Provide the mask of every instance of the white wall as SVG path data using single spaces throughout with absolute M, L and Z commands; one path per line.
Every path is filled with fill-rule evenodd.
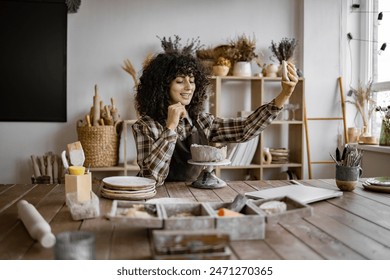
M 307 106 L 306 110 L 308 118 L 315 118 L 338 117 L 342 116 L 341 106 L 340 91 L 337 78 L 342 75 L 343 49 L 342 45 L 343 41 L 340 32 L 342 32 L 343 20 L 342 14 L 343 10 L 342 1 L 336 0 L 326 1 L 314 0 L 304 2 L 304 50 L 305 90 Z M 329 151 L 333 154 L 338 144 L 338 135 L 343 133 L 343 123 L 340 121 L 308 121 L 308 125 L 311 162 L 330 161 Z M 313 178 L 328 178 L 334 175 L 334 165 L 324 164 L 312 164 L 312 174 Z
M 352 4 L 356 2 L 351 0 L 346 1 L 334 0 L 327 1 L 315 0 L 305 0 L 304 5 L 304 60 L 303 67 L 305 71 L 306 87 L 307 117 L 342 117 L 340 90 L 337 77 L 342 77 L 342 83 L 345 100 L 351 99 L 347 96 L 350 86 L 356 87 L 359 80 L 360 68 L 359 58 L 360 54 L 360 45 L 353 41 L 348 46 L 347 33 L 351 32 L 355 38 L 360 38 L 360 13 L 352 13 Z M 311 158 L 311 162 L 331 161 L 329 153 L 334 154 L 336 147 L 344 142 L 342 121 L 308 121 Z M 334 164 L 312 164 L 312 178 L 331 178 L 335 175 Z M 353 105 L 346 104 L 346 128 L 355 126 L 360 122 L 355 117 L 356 110 Z M 363 4 L 361 10 L 365 9 Z
M 188 1 L 178 0 L 115 0 L 83 0 L 77 13 L 68 15 L 68 72 L 67 91 L 68 121 L 64 123 L 50 123 L 0 122 L 0 183 L 28 183 L 32 174 L 30 155 L 34 154 L 41 155 L 49 151 L 59 153 L 65 148 L 67 143 L 77 141 L 76 121 L 85 115 L 92 104 L 95 83 L 99 86 L 101 96 L 106 104 L 112 96 L 116 98 L 122 119 L 130 119 L 136 117 L 133 105 L 133 83 L 131 77 L 120 68 L 126 57 L 132 61 L 136 69 L 140 69 L 143 59 L 148 53 L 161 50 L 157 36 L 170 36 L 177 34 L 183 38 L 183 44 L 187 39 L 199 36 L 203 44 L 210 46 L 226 42 L 230 38 L 243 33 L 256 36 L 258 49 L 263 51 L 265 62 L 269 62 L 271 40 L 278 41 L 284 37 L 294 37 L 298 39 L 297 65 L 305 72 L 308 114 L 317 116 L 333 113 L 339 106 L 336 100 L 337 92 L 336 80 L 344 68 L 340 39 L 342 0 L 323 1 L 319 0 L 245 0 Z

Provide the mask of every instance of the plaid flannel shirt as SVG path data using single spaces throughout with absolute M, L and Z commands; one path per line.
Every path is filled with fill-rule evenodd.
M 186 119 L 182 119 L 175 131 L 170 130 L 148 116 L 143 116 L 136 121 L 132 128 L 136 144 L 137 156 L 137 162 L 140 168 L 139 176 L 152 178 L 157 181 L 157 186 L 162 185 L 169 172 L 169 167 L 171 158 L 174 151 L 177 139 L 183 140 L 191 133 L 191 126 Z M 238 143 L 247 141 L 260 134 L 272 121 L 277 116 L 281 109 L 274 105 L 273 101 L 269 103 L 262 105 L 246 118 L 219 118 L 207 113 L 200 113 L 196 121 L 200 128 L 204 130 L 205 134 L 210 142 L 219 143 L 234 142 Z

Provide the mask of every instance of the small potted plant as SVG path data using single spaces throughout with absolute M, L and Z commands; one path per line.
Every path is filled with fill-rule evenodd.
M 231 64 L 230 60 L 226 58 L 221 56 L 222 57 L 218 57 L 213 68 L 213 74 L 216 76 L 226 76 L 229 72 L 231 65 Z
M 230 45 L 229 54 L 230 58 L 234 63 L 233 71 L 233 75 L 238 76 L 252 76 L 251 65 L 251 61 L 258 57 L 255 51 L 256 47 L 256 41 L 255 37 L 251 38 L 243 34 L 230 41 Z

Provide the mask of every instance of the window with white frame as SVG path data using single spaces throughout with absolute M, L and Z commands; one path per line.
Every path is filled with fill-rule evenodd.
M 372 5 L 368 5 L 371 10 L 368 16 L 371 20 L 367 21 L 371 26 L 365 27 L 373 33 L 368 35 L 372 40 L 372 53 L 367 54 L 369 58 L 372 55 L 372 63 L 367 65 L 371 69 L 366 69 L 367 73 L 372 73 L 373 88 L 376 93 L 375 95 L 378 106 L 385 107 L 390 106 L 390 1 L 386 0 L 373 0 Z M 379 137 L 382 120 L 380 113 L 376 113 L 372 121 L 372 134 Z M 380 48 L 386 48 L 383 50 Z

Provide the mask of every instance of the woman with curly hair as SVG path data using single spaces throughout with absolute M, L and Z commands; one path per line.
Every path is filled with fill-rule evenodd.
M 207 73 L 196 57 L 186 52 L 174 51 L 168 52 L 166 51 L 155 56 L 145 65 L 137 87 L 135 98 L 135 104 L 140 117 L 132 127 L 137 148 L 137 162 L 140 168 L 139 176 L 155 179 L 157 187 L 167 181 L 188 181 L 196 179 L 203 167 L 189 164 L 191 157 L 190 147 L 192 144 L 205 145 L 212 143 L 245 142 L 260 134 L 272 121 L 278 114 L 292 93 L 298 80 L 295 68 L 291 63 L 288 67 L 288 76 L 290 81 L 283 80 L 281 93 L 269 103 L 261 106 L 246 118 L 219 118 L 203 111 L 203 105 L 206 100 L 209 83 Z

